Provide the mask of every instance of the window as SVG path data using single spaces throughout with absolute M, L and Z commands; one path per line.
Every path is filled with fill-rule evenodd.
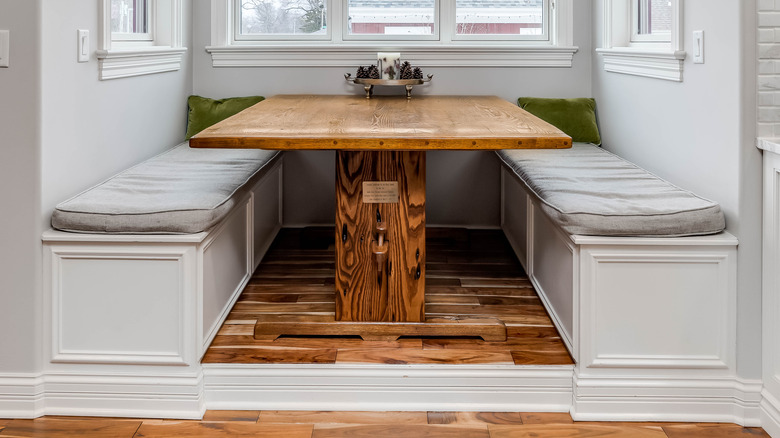
M 572 31 L 574 0 L 212 0 L 212 45 L 206 49 L 211 53 L 214 66 L 305 66 L 314 63 L 325 66 L 353 66 L 371 59 L 379 50 L 401 51 L 405 59 L 422 66 L 570 66 L 577 48 L 572 46 Z
M 101 27 L 99 49 L 97 53 L 99 64 L 99 75 L 102 80 L 179 70 L 186 48 L 182 47 L 182 0 L 101 0 Z
M 148 4 L 150 0 L 111 0 L 111 26 L 112 40 L 117 41 L 153 41 L 153 35 L 150 28 L 150 24 L 152 20 L 151 11 Z
M 605 71 L 676 81 L 682 81 L 683 62 L 686 56 L 682 43 L 682 0 L 604 0 L 604 32 L 603 47 L 596 50 L 603 56 Z
M 672 0 L 633 0 L 631 4 L 632 30 L 631 43 L 637 43 L 656 42 L 671 43 L 672 7 Z

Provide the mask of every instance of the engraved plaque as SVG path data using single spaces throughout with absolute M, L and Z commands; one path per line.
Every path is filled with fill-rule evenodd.
M 398 181 L 363 181 L 363 203 L 399 203 L 399 198 Z

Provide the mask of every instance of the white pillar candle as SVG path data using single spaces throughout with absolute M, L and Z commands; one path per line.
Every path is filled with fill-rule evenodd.
M 400 79 L 400 60 L 401 54 L 393 52 L 377 52 L 377 58 L 380 64 L 381 79 Z

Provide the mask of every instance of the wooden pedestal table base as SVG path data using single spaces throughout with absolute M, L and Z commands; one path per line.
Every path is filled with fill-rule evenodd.
M 259 317 L 254 329 L 254 338 L 258 340 L 274 340 L 283 335 L 302 336 L 358 336 L 367 341 L 393 341 L 402 336 L 420 337 L 424 336 L 471 337 L 479 337 L 490 342 L 506 342 L 506 328 L 503 322 L 496 318 L 488 317 L 429 317 L 423 322 L 379 322 L 337 321 L 330 315 L 283 315 L 263 315 Z
M 506 340 L 506 329 L 502 322 L 494 318 L 431 318 L 425 316 L 425 267 L 426 259 L 425 236 L 425 151 L 352 151 L 338 150 L 336 156 L 335 317 L 282 316 L 259 319 L 255 327 L 255 339 L 274 339 L 281 335 L 357 335 L 367 339 L 396 339 L 401 336 L 479 336 L 486 340 L 501 341 Z

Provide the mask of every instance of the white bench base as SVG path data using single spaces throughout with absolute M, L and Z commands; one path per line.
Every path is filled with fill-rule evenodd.
M 50 415 L 105 415 L 178 418 L 200 418 L 205 409 L 201 358 L 281 227 L 282 221 L 282 161 L 281 156 L 239 201 L 234 209 L 216 226 L 205 232 L 187 235 L 120 235 L 68 233 L 50 230 L 44 233 L 44 328 L 43 413 Z
M 760 381 L 741 382 L 736 376 L 736 299 L 737 239 L 726 232 L 710 236 L 674 238 L 652 238 L 573 236 L 562 231 L 539 210 L 537 199 L 527 193 L 525 185 L 511 172 L 502 166 L 502 228 L 575 360 L 572 415 L 575 420 L 654 421 L 720 421 L 759 426 Z

